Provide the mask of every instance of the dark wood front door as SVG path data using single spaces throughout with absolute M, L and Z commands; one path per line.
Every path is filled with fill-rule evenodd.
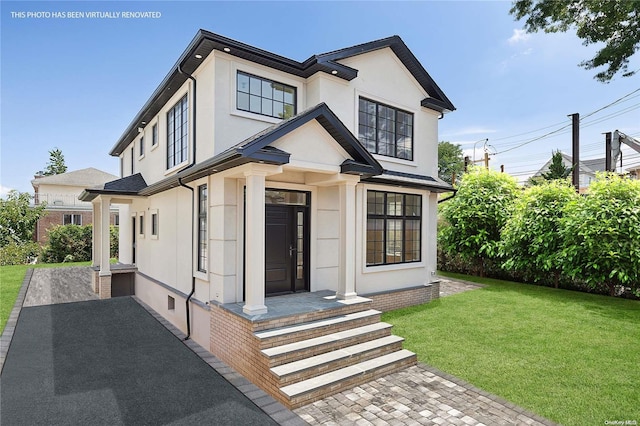
M 291 205 L 265 205 L 266 218 L 265 229 L 265 290 L 267 295 L 281 294 L 308 290 L 308 207 Z

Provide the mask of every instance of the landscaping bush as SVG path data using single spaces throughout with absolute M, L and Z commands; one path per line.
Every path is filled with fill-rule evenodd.
M 609 294 L 613 296 L 627 288 L 640 297 L 640 181 L 628 179 L 611 173 L 597 175 L 596 180 L 590 185 L 588 195 L 571 202 L 565 208 L 561 230 L 564 246 L 560 257 L 563 273 L 569 277 L 582 279 L 591 289 L 603 284 L 609 288 Z
M 513 213 L 507 221 L 501 232 L 500 256 L 504 260 L 502 267 L 508 271 L 522 271 L 535 282 L 545 282 L 552 281 L 554 286 L 558 289 L 562 267 L 560 256 L 563 246 L 563 242 L 559 232 L 564 211 L 567 204 L 578 197 L 573 186 L 566 179 L 559 179 L 548 181 L 544 181 L 535 186 L 527 188 L 518 198 Z
M 91 260 L 92 254 L 92 225 L 58 225 L 48 230 L 48 243 L 44 250 L 43 259 L 44 263 L 58 263 L 68 261 L 84 261 Z
M 441 210 L 443 225 L 440 230 L 438 239 L 441 249 L 448 253 L 457 253 L 463 261 L 472 262 L 474 273 L 484 277 L 491 260 L 497 257 L 501 230 L 510 215 L 513 204 L 518 194 L 518 187 L 515 179 L 506 174 L 478 167 L 471 167 L 460 181 L 456 196 L 445 203 Z
M 0 248 L 0 265 L 20 265 L 29 263 L 35 260 L 41 253 L 41 248 L 39 244 L 35 242 L 29 242 L 21 243 L 11 242 Z

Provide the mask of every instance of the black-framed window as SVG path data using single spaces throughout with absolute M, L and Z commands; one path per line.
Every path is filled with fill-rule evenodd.
M 296 88 L 291 86 L 239 71 L 237 73 L 237 91 L 236 106 L 238 110 L 246 111 L 272 117 L 283 119 L 289 118 L 296 114 Z
M 198 271 L 206 272 L 207 262 L 207 185 L 206 184 L 198 186 L 198 263 Z
M 170 169 L 178 165 L 187 160 L 188 134 L 188 96 L 186 95 L 176 103 L 167 113 L 167 169 Z
M 413 160 L 413 114 L 360 96 L 359 101 L 359 124 L 358 129 L 360 142 L 372 153 L 403 159 Z
M 130 155 L 131 165 L 130 170 L 132 176 L 134 173 L 134 157 L 135 149 L 133 145 L 132 146 L 130 150 Z
M 138 232 L 140 236 L 143 236 L 145 232 L 144 231 L 144 215 L 141 214 L 139 217 L 139 228 Z
M 157 145 L 158 143 L 158 127 L 157 123 L 155 124 L 153 124 L 152 129 L 152 144 L 151 142 L 152 147 Z
M 158 235 L 159 230 L 158 225 L 159 227 L 158 218 L 158 214 L 159 213 L 155 212 L 151 214 L 151 235 L 157 237 Z
M 80 214 L 64 214 L 63 217 L 63 224 L 66 225 L 72 224 L 75 225 L 82 225 L 82 215 Z
M 141 137 L 139 143 L 139 155 L 140 157 L 144 156 L 145 152 L 145 148 L 144 144 L 145 140 L 144 137 Z
M 366 261 L 367 266 L 416 262 L 421 261 L 421 251 L 422 195 L 408 194 L 368 190 L 367 195 L 367 228 Z

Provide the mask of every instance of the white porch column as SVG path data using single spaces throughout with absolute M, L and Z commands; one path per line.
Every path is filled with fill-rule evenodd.
M 94 200 L 92 203 L 92 213 L 93 217 L 92 236 L 92 267 L 100 266 L 100 262 L 101 232 L 101 215 L 100 204 L 98 200 Z
M 257 315 L 267 313 L 265 302 L 265 177 L 267 173 L 261 170 L 249 170 L 244 173 L 246 180 L 246 243 L 245 252 L 246 272 L 245 283 L 246 283 L 244 312 L 249 315 Z
M 99 233 L 101 234 L 100 243 L 100 276 L 111 276 L 110 265 L 110 204 L 111 198 L 102 196 L 101 198 L 100 211 L 100 229 Z
M 339 184 L 340 216 L 339 272 L 338 283 L 338 287 L 336 295 L 337 299 L 344 300 L 350 299 L 356 297 L 355 286 L 355 263 L 356 241 L 355 237 L 356 219 L 355 205 L 357 181 L 350 180 Z

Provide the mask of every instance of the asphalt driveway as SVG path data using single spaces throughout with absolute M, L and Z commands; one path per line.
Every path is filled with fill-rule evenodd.
M 8 425 L 56 425 L 60 424 L 105 425 L 182 425 L 205 424 L 228 425 L 263 425 L 276 424 L 273 420 L 180 341 L 132 298 L 123 297 L 113 299 L 30 307 L 22 309 L 0 379 L 0 423 Z

